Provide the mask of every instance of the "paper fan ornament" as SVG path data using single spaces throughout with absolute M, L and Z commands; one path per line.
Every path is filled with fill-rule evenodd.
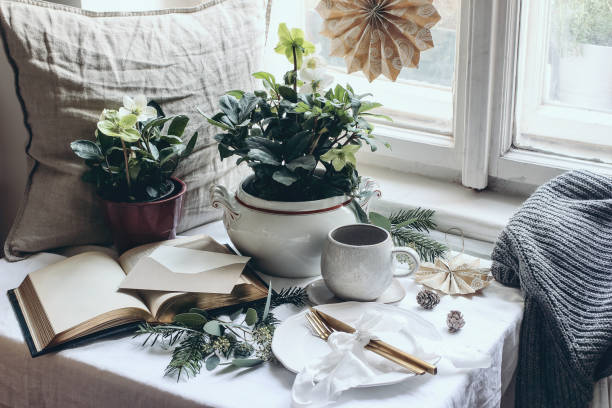
M 437 258 L 435 263 L 423 263 L 415 274 L 415 279 L 418 283 L 443 292 L 447 294 L 458 295 L 472 294 L 488 286 L 493 279 L 492 275 L 490 275 L 490 268 L 480 268 L 480 259 L 467 256 L 461 253 L 447 261 L 441 258 Z
M 431 0 L 322 0 L 315 8 L 324 20 L 322 34 L 331 39 L 331 55 L 345 58 L 349 73 L 362 70 L 370 82 L 382 74 L 394 81 L 403 67 L 418 67 L 421 52 L 434 46 L 430 29 L 441 19 Z

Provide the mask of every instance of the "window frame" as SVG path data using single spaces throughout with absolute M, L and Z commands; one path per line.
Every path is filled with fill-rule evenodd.
M 489 131 L 486 137 L 490 140 L 491 146 L 489 154 L 489 176 L 498 179 L 529 187 L 537 186 L 566 171 L 579 168 L 612 175 L 612 166 L 608 164 L 560 155 L 548 152 L 533 151 L 518 147 L 514 143 L 517 127 L 517 115 L 519 59 L 521 35 L 521 23 L 529 23 L 522 18 L 529 12 L 529 0 L 521 0 L 505 2 L 501 0 L 495 0 L 494 19 L 496 30 L 492 33 L 495 37 L 492 46 L 491 71 L 492 75 L 490 100 L 499 102 L 490 104 L 489 115 Z

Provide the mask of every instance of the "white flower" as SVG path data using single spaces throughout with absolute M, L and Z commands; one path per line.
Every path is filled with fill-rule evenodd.
M 119 116 L 120 118 L 130 114 L 136 115 L 138 122 L 143 122 L 157 117 L 157 112 L 155 108 L 147 105 L 147 100 L 146 96 L 142 94 L 132 98 L 126 95 L 123 98 L 123 104 L 124 106 L 119 109 Z
M 334 80 L 333 76 L 328 74 L 325 69 L 325 62 L 321 57 L 313 56 L 312 57 L 306 58 L 304 62 L 303 67 L 300 71 L 300 79 L 305 83 L 300 89 L 300 93 L 313 93 L 322 89 L 326 88 L 332 84 Z

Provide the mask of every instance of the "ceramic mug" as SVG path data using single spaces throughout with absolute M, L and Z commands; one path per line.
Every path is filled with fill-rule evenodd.
M 390 285 L 394 276 L 405 276 L 415 272 L 420 266 L 420 257 L 414 249 L 406 247 L 395 247 L 389 232 L 382 228 L 368 224 L 351 224 L 336 228 L 329 232 L 324 248 L 321 260 L 321 268 L 322 276 L 329 290 L 338 297 L 345 300 L 370 301 L 377 299 Z M 402 254 L 412 258 L 412 267 L 406 273 L 396 274 L 395 270 L 394 259 L 397 254 Z

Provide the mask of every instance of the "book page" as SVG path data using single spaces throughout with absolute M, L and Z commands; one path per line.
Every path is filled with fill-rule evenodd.
M 120 309 L 132 308 L 149 311 L 139 296 L 116 291 L 125 275 L 119 264 L 109 255 L 99 252 L 88 252 L 64 260 L 58 263 L 30 273 L 29 278 L 42 305 L 54 332 L 58 334 L 105 313 Z

